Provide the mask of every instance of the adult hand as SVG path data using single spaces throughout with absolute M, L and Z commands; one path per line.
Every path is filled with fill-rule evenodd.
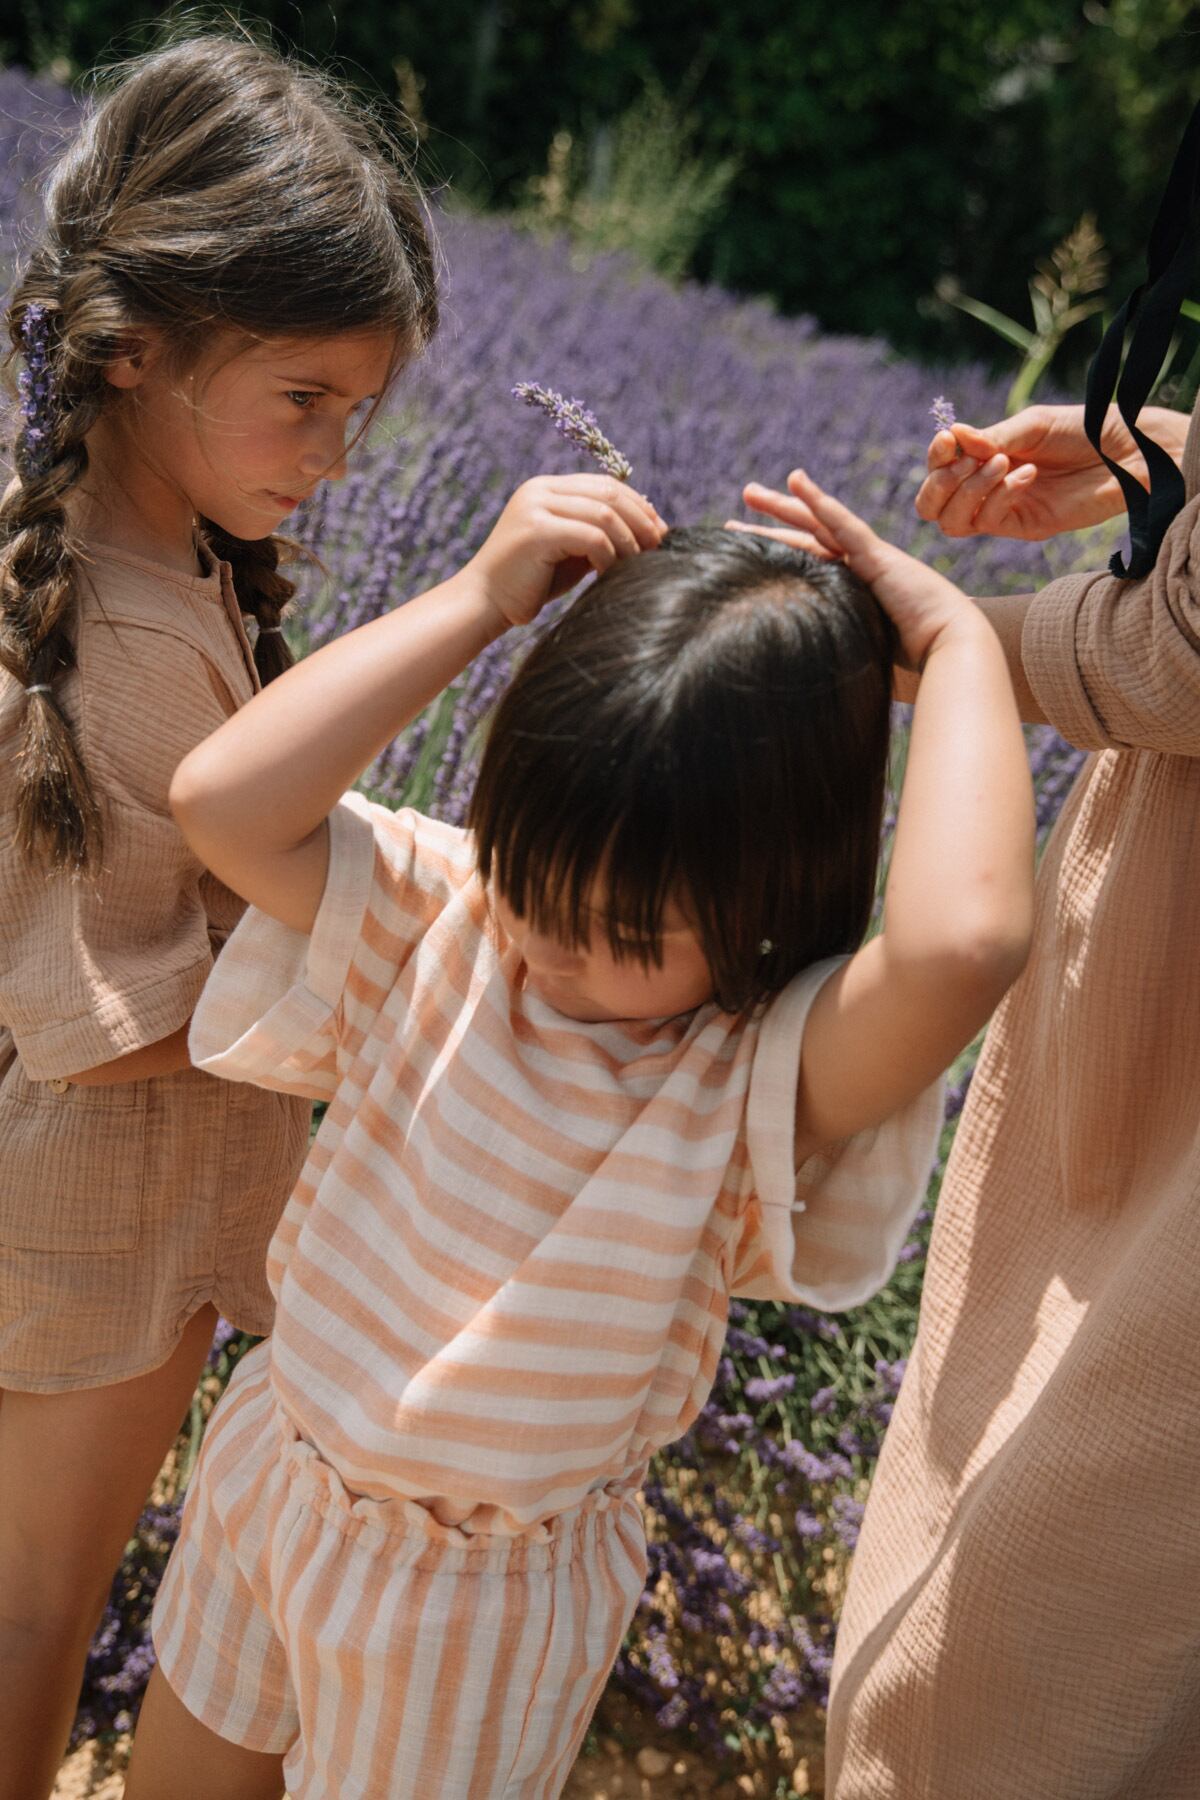
M 914 502 L 919 516 L 936 524 L 948 538 L 988 534 L 1035 541 L 1101 522 L 1126 511 L 1121 487 L 1084 434 L 1083 407 L 1034 405 L 981 431 L 963 422 L 936 433 L 928 448 L 927 475 Z M 1104 451 L 1146 486 L 1146 466 L 1115 406 L 1108 409 L 1102 435 Z M 1164 408 L 1146 408 L 1142 415 L 1142 428 L 1176 458 L 1181 454 L 1187 419 Z

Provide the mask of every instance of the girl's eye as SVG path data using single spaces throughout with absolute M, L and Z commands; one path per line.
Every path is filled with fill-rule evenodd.
M 300 410 L 311 410 L 313 405 L 321 396 L 316 391 L 293 390 L 287 392 L 286 397 L 293 401 Z

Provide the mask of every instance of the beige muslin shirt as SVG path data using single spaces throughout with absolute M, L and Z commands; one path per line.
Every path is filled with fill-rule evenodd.
M 51 1082 L 163 1039 L 189 1020 L 218 948 L 242 914 L 242 902 L 199 864 L 168 813 L 167 787 L 179 759 L 252 695 L 258 680 L 229 571 L 202 550 L 207 573 L 189 577 L 108 547 L 90 546 L 82 562 L 75 636 L 77 667 L 58 688 L 101 808 L 106 839 L 101 865 L 91 879 L 52 876 L 20 855 L 15 840 L 16 755 L 26 699 L 15 681 L 0 672 L 0 1385 L 50 1390 L 120 1380 L 164 1361 L 190 1313 L 209 1298 L 247 1330 L 268 1330 L 273 1310 L 264 1275 L 265 1248 L 305 1151 L 309 1108 L 303 1101 L 230 1088 L 192 1069 L 156 1079 L 56 1091 Z
M 0 851 L 4 904 L 0 920 L 0 1026 L 16 1041 L 25 1073 L 34 1082 L 64 1076 L 159 1041 L 189 1018 L 211 965 L 209 929 L 223 938 L 241 915 L 241 902 L 197 863 L 165 805 L 168 781 L 183 755 L 231 714 L 254 690 L 253 660 L 231 586 L 214 566 L 206 578 L 188 577 L 106 548 L 95 548 L 81 579 L 77 672 L 58 689 L 103 809 L 106 842 L 102 869 L 96 881 L 48 880 L 43 870 L 23 862 L 11 830 L 13 760 L 25 702 L 18 685 L 0 671 L 0 755 L 8 817 Z
M 1189 500 L 1167 534 L 1153 574 L 1138 582 L 1084 574 L 1052 582 L 1030 606 L 1021 644 L 1026 675 L 1047 716 L 1070 741 L 1093 752 L 1058 823 L 1040 871 L 1033 957 L 994 1020 L 963 1117 L 938 1208 L 915 1349 L 873 1487 L 841 1623 L 830 1717 L 830 1787 L 837 1800 L 1166 1800 L 1196 1800 L 1200 1787 L 1200 944 L 1200 433 L 1194 414 L 1183 463 Z

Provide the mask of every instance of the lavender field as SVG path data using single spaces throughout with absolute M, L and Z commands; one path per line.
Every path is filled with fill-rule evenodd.
M 511 488 L 533 472 L 585 466 L 577 453 L 510 395 L 514 382 L 531 379 L 583 399 L 633 465 L 633 479 L 671 523 L 719 521 L 739 511 L 739 486 L 751 476 L 776 485 L 798 461 L 895 541 L 926 557 L 975 594 L 1021 591 L 1071 567 L 1100 564 L 1106 551 L 1084 539 L 1043 548 L 995 541 L 950 546 L 917 521 L 912 509 L 936 394 L 950 395 L 961 418 L 984 422 L 999 415 L 1007 383 L 970 368 L 916 368 L 876 342 L 834 337 L 713 289 L 669 287 L 612 257 L 580 267 L 568 242 L 537 238 L 500 219 L 449 215 L 439 222 L 446 266 L 443 335 L 372 427 L 347 480 L 309 505 L 297 531 L 325 568 L 305 570 L 292 633 L 298 649 L 318 644 L 429 587 L 477 549 Z M 857 1313 L 830 1319 L 799 1309 L 735 1303 L 718 1386 L 692 1433 L 653 1467 L 645 1492 L 652 1542 L 650 1578 L 613 1685 L 654 1715 L 659 1735 L 750 1775 L 753 1791 L 785 1800 L 797 1746 L 825 1698 L 839 1596 L 874 1462 L 912 1340 L 930 1212 L 927 1208 L 888 1290 Z M 77 1741 L 128 1727 L 151 1659 L 146 1628 L 151 1598 L 176 1528 L 179 1489 L 208 1409 L 242 1343 L 219 1337 L 175 1465 L 126 1558 L 93 1650 L 77 1725 Z M 481 726 L 521 646 L 507 639 L 490 650 L 371 770 L 366 785 L 389 803 L 411 799 L 443 817 L 461 820 L 469 796 Z M 35 176 L 54 134 L 42 121 L 69 105 L 60 92 L 12 71 L 0 74 L 0 258 L 12 259 L 36 214 Z M 1051 824 L 1081 759 L 1048 729 L 1029 730 L 1042 828 Z M 947 1151 L 973 1065 L 969 1055 L 954 1075 L 943 1147 Z

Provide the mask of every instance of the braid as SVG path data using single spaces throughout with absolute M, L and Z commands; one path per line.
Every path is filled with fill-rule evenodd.
M 60 312 L 42 301 L 46 311 L 48 352 L 55 402 L 41 413 L 35 426 L 27 422 L 17 449 L 17 480 L 0 503 L 0 664 L 26 691 L 23 724 L 16 760 L 16 834 L 19 847 L 29 860 L 44 859 L 53 870 L 82 871 L 98 857 L 102 843 L 101 816 L 68 720 L 54 691 L 60 679 L 76 665 L 71 630 L 76 598 L 76 573 L 62 498 L 83 479 L 89 462 L 84 439 L 99 415 L 104 384 L 97 371 L 75 355 L 64 337 Z M 32 269 L 8 314 L 13 345 L 19 345 L 37 271 Z
M 24 854 L 71 873 L 95 866 L 101 850 L 101 815 L 57 690 L 76 660 L 78 573 L 65 503 L 89 470 L 85 440 L 111 406 L 117 441 L 136 419 L 137 397 L 114 397 L 108 377 L 149 331 L 169 374 L 196 366 L 202 346 L 222 332 L 252 338 L 325 336 L 364 330 L 386 333 L 396 348 L 396 366 L 419 352 L 436 326 L 435 266 L 424 207 L 400 145 L 330 80 L 240 36 L 174 34 L 159 48 L 117 70 L 50 177 L 45 196 L 45 228 L 8 307 L 11 344 L 26 359 L 20 387 L 25 424 L 16 448 L 16 479 L 0 503 L 0 665 L 22 690 L 21 740 L 14 764 L 16 839 Z M 292 662 L 279 624 L 296 589 L 280 565 L 295 549 L 282 538 L 244 541 L 209 525 L 214 551 L 232 564 L 239 601 L 258 621 L 255 663 L 265 684 Z
M 210 520 L 201 519 L 201 526 L 212 552 L 231 566 L 236 595 L 244 613 L 252 614 L 259 628 L 254 650 L 255 665 L 263 687 L 295 662 L 281 629 L 283 612 L 295 594 L 296 584 L 280 571 L 280 562 L 294 560 L 298 548 L 286 539 L 275 535 L 259 540 L 238 539 Z

